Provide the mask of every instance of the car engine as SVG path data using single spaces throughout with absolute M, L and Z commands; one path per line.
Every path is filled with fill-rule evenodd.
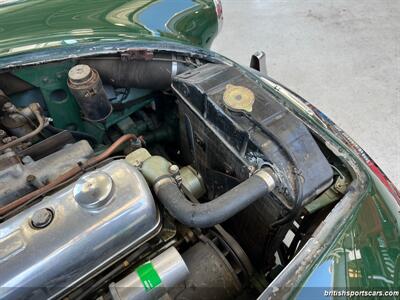
M 345 192 L 351 177 L 343 165 L 310 128 L 283 104 L 278 95 L 268 90 L 241 68 L 181 53 L 143 50 L 112 55 L 77 58 L 7 69 L 0 72 L 0 299 L 255 299 L 283 269 L 303 246 L 314 230 Z

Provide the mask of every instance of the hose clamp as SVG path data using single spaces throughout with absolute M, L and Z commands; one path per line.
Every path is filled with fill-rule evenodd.
M 171 78 L 175 77 L 177 75 L 178 71 L 178 65 L 176 61 L 172 61 L 171 74 Z
M 155 194 L 158 194 L 159 188 L 164 184 L 169 184 L 171 183 L 176 184 L 176 182 L 171 176 L 167 175 L 168 176 L 162 176 L 156 180 L 156 181 L 153 186 L 153 187 Z
M 273 170 L 269 168 L 265 168 L 258 171 L 254 174 L 254 176 L 258 176 L 260 178 L 265 182 L 267 186 L 269 191 L 273 191 L 275 189 L 276 185 L 276 179 Z
M 172 54 L 171 57 L 171 62 L 172 60 L 171 67 L 171 78 L 174 78 L 177 74 L 178 76 L 178 67 L 177 58 L 175 54 Z

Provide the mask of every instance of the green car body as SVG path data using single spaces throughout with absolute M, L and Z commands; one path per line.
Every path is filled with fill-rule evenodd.
M 261 297 L 316 299 L 321 298 L 328 288 L 345 289 L 398 291 L 400 283 L 400 196 L 395 187 L 363 150 L 321 112 L 297 95 L 271 79 L 258 74 L 253 74 L 267 89 L 279 95 L 280 99 L 329 145 L 332 150 L 347 163 L 355 178 L 346 194 L 316 230 L 304 247 L 263 293 Z M 218 31 L 222 17 L 219 2 L 210 0 L 182 0 L 80 1 L 76 0 L 32 1 L 4 1 L 0 5 L 0 69 L 71 57 L 71 52 L 74 56 L 121 52 L 137 49 L 161 48 L 192 53 L 216 61 L 234 64 L 234 62 L 208 50 Z
M 266 298 L 270 296 L 304 299 L 321 299 L 327 296 L 337 299 L 355 298 L 356 299 L 365 297 L 374 298 L 385 297 L 389 299 L 398 299 L 400 280 L 400 201 L 399 192 L 369 156 L 344 132 L 325 115 L 305 100 L 276 83 L 269 82 L 270 87 L 281 91 L 292 100 L 299 101 L 297 107 L 305 107 L 301 112 L 301 117 L 316 125 L 318 130 L 328 144 L 337 145 L 338 155 L 343 157 L 351 166 L 356 173 L 356 177 L 346 194 L 314 232 L 313 236 L 295 258 L 287 265 L 286 272 L 282 272 L 263 294 Z M 368 292 L 372 294 L 360 294 Z
M 134 40 L 157 41 L 174 41 L 184 44 L 202 47 L 209 47 L 218 30 L 218 24 L 213 1 L 209 0 L 178 0 L 166 1 L 132 0 L 128 1 L 124 0 L 111 1 L 107 0 L 91 1 L 68 0 L 42 1 L 20 1 L 5 1 L 0 7 L 0 33 L 1 37 L 0 56 L 46 48 L 88 43 L 94 44 L 100 41 L 114 42 Z

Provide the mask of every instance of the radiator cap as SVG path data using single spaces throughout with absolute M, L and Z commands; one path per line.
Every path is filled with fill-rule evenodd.
M 223 100 L 226 107 L 231 110 L 236 111 L 240 111 L 251 112 L 252 110 L 255 99 L 255 95 L 250 89 L 243 86 L 238 86 L 231 84 L 226 84 L 225 91 L 223 95 Z

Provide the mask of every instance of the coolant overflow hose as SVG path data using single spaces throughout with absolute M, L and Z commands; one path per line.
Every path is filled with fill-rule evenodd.
M 157 181 L 154 185 L 154 189 L 156 194 L 163 205 L 173 217 L 183 224 L 190 227 L 203 228 L 207 228 L 223 222 L 230 218 L 254 202 L 272 191 L 275 187 L 275 177 L 271 170 L 263 170 L 256 173 L 246 180 L 230 190 L 211 201 L 203 203 L 194 203 L 188 200 L 179 188 L 174 180 L 169 177 L 165 177 Z

